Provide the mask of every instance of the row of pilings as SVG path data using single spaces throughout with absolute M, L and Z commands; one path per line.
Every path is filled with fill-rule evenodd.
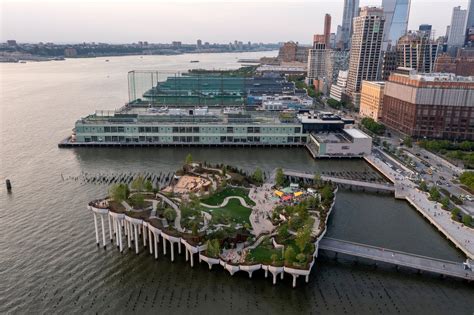
M 141 177 L 146 181 L 150 181 L 155 187 L 160 187 L 164 186 L 169 185 L 173 178 L 174 173 L 170 172 L 163 172 L 155 173 L 151 172 L 137 173 L 128 172 L 118 173 L 91 173 L 83 172 L 79 175 L 75 176 L 65 176 L 61 173 L 61 177 L 63 181 L 73 181 L 78 182 L 82 184 L 88 184 L 107 185 L 116 184 L 120 183 L 129 184 L 135 179 Z

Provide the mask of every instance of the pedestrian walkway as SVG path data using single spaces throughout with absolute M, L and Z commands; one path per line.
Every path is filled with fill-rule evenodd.
M 373 260 L 397 265 L 398 266 L 408 267 L 423 271 L 431 272 L 447 276 L 470 280 L 474 280 L 474 272 L 464 267 L 463 263 L 437 259 L 404 252 L 391 250 L 383 248 L 325 237 L 319 242 L 319 249 L 328 250 L 335 252 Z
M 395 183 L 395 197 L 399 199 L 405 199 L 428 220 L 470 259 L 474 259 L 474 229 L 466 227 L 461 223 L 452 220 L 450 212 L 442 209 L 440 204 L 428 199 L 429 194 L 418 189 L 415 183 L 403 176 L 393 171 L 392 168 L 381 160 L 371 155 L 365 157 L 366 160 Z
M 164 202 L 168 204 L 170 206 L 175 210 L 177 215 L 174 222 L 175 229 L 179 232 L 184 232 L 184 230 L 181 226 L 181 211 L 177 205 L 167 197 L 164 195 L 160 193 L 157 193 L 156 196 L 159 197 L 164 200 Z
M 362 181 L 346 179 L 331 176 L 321 175 L 321 179 L 324 181 L 331 181 L 338 184 L 346 185 L 371 189 L 390 192 L 394 192 L 396 190 L 392 184 L 381 184 Z M 307 173 L 286 169 L 282 170 L 286 176 L 291 177 L 308 179 L 313 180 L 314 178 L 314 174 Z

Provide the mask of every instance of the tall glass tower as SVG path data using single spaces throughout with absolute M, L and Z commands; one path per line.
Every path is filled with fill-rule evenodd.
M 382 5 L 384 12 L 385 19 L 384 34 L 384 51 L 390 46 L 396 46 L 398 39 L 407 33 L 407 30 L 409 17 L 411 0 L 383 0 Z
M 347 49 L 350 48 L 350 43 L 353 30 L 353 19 L 359 15 L 359 0 L 345 0 L 344 5 L 343 18 L 341 30 L 341 37 L 340 39 L 342 43 L 341 48 Z
M 469 2 L 467 14 L 466 24 L 466 28 L 470 28 L 474 27 L 474 5 L 473 0 L 470 0 Z

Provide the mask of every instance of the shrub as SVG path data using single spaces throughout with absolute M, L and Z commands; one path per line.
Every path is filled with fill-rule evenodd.
M 465 214 L 462 216 L 462 220 L 463 224 L 467 226 L 471 226 L 472 221 L 472 217 L 469 215 Z
M 163 214 L 165 218 L 169 221 L 173 221 L 175 220 L 177 215 L 175 210 L 171 208 L 166 208 L 168 209 L 165 209 Z
M 284 258 L 285 256 L 285 263 L 290 264 L 292 264 L 294 262 L 296 254 L 295 253 L 294 249 L 290 246 L 288 246 L 285 251 Z
M 302 253 L 299 253 L 296 257 L 296 258 L 300 263 L 304 263 L 306 260 L 306 255 Z

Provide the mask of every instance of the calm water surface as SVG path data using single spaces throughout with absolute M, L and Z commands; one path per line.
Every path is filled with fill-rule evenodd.
M 71 181 L 62 181 L 61 176 L 76 176 L 83 172 L 93 173 L 134 172 L 170 172 L 180 165 L 189 151 L 196 160 L 233 164 L 250 171 L 258 166 L 268 171 L 280 166 L 307 171 L 356 170 L 370 169 L 361 161 L 313 161 L 303 149 L 173 149 L 57 149 L 57 143 L 71 132 L 75 120 L 96 110 L 120 107 L 128 99 L 126 73 L 134 69 L 152 69 L 184 71 L 191 66 L 211 69 L 239 67 L 236 59 L 275 55 L 274 52 L 242 54 L 203 54 L 199 55 L 126 57 L 87 59 L 80 59 L 57 62 L 0 65 L 0 133 L 0 313 L 149 313 L 161 311 L 172 314 L 220 314 L 224 312 L 257 314 L 298 313 L 364 313 L 471 314 L 474 310 L 474 289 L 466 283 L 405 272 L 397 273 L 390 268 L 375 269 L 369 264 L 354 265 L 350 260 L 335 262 L 331 257 L 323 255 L 311 274 L 310 283 L 306 285 L 299 281 L 297 290 L 292 290 L 290 277 L 274 286 L 258 272 L 251 281 L 242 272 L 231 277 L 219 268 L 208 273 L 207 265 L 198 265 L 191 269 L 180 256 L 173 264 L 163 255 L 156 261 L 144 252 L 138 255 L 125 251 L 123 255 L 110 246 L 105 250 L 96 248 L 92 216 L 86 209 L 87 201 L 105 194 L 107 187 Z M 338 195 L 335 209 L 329 223 L 328 236 L 451 260 L 462 260 L 462 255 L 404 202 L 395 200 L 389 196 L 342 191 Z M 12 179 L 13 193 L 7 194 L 3 183 L 6 178 Z M 199 64 L 189 64 L 196 59 L 201 60 Z

